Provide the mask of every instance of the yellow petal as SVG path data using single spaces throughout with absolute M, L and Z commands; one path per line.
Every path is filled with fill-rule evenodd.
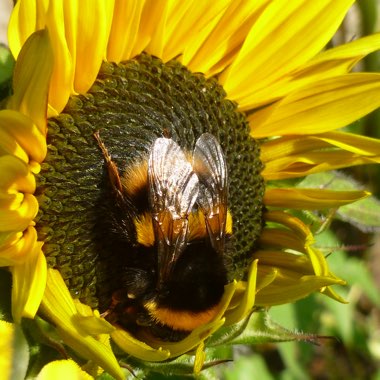
M 332 277 L 314 276 L 303 276 L 300 278 L 293 277 L 293 274 L 288 272 L 279 271 L 275 280 L 270 284 L 259 291 L 256 295 L 256 305 L 265 307 L 289 303 L 292 303 L 298 300 L 306 297 L 312 293 L 330 285 L 338 284 L 342 285 L 346 284 L 341 280 Z M 265 276 L 267 272 L 272 270 L 272 268 L 267 268 L 259 265 L 258 277 Z
M 47 111 L 48 91 L 53 65 L 53 56 L 48 33 L 45 31 L 40 31 L 33 34 L 24 44 L 16 63 L 13 80 L 14 93 L 8 103 L 7 108 L 19 111 L 25 115 L 29 116 L 38 127 L 42 134 L 46 135 L 46 121 Z
M 344 44 L 334 48 L 323 51 L 297 70 L 279 81 L 268 89 L 263 89 L 260 94 L 263 99 L 267 99 L 267 103 L 272 102 L 287 94 L 308 84 L 315 83 L 320 80 L 345 74 L 349 72 L 356 63 L 367 55 L 380 49 L 380 34 L 374 34 Z
M 33 32 L 42 28 L 47 27 L 54 56 L 54 67 L 50 58 L 42 59 L 41 55 L 45 53 L 41 48 L 37 51 L 41 61 L 36 62 L 42 65 L 39 72 L 43 74 L 46 81 L 50 84 L 49 99 L 49 116 L 56 115 L 62 111 L 70 95 L 79 92 L 85 92 L 92 84 L 98 72 L 101 62 L 105 57 L 112 17 L 113 1 L 86 1 L 54 1 L 40 0 L 34 5 L 27 1 L 21 0 L 12 15 L 9 33 L 12 50 L 16 57 L 20 47 Z M 84 11 L 84 7 L 90 8 L 85 15 L 95 15 L 83 23 L 77 14 Z M 28 56 L 28 65 L 22 65 L 30 68 L 31 58 Z M 39 87 L 46 93 L 40 81 Z M 49 74 L 52 70 L 51 82 L 49 80 Z M 42 98 L 36 96 L 36 102 Z M 93 39 L 95 31 L 97 38 Z
M 341 303 L 348 303 L 345 299 L 335 292 L 331 287 L 328 286 L 321 290 L 321 293 Z
M 251 265 L 249 269 L 247 281 L 246 289 L 242 298 L 238 306 L 231 311 L 227 311 L 225 316 L 226 320 L 226 325 L 230 325 L 238 322 L 244 319 L 249 313 L 253 308 L 255 304 L 256 282 L 258 262 L 257 260 L 254 260 Z
M 107 60 L 113 62 L 118 62 L 130 59 L 136 41 L 138 36 L 138 33 L 144 2 L 139 0 L 135 0 L 131 1 L 115 1 L 114 11 L 108 45 L 107 48 Z
M 254 258 L 259 260 L 258 283 L 258 290 L 256 304 L 263 306 L 268 306 L 277 304 L 290 303 L 305 297 L 311 293 L 316 291 L 320 291 L 329 296 L 341 301 L 341 297 L 331 293 L 331 289 L 327 288 L 330 285 L 336 284 L 345 285 L 344 281 L 327 271 L 318 275 L 314 275 L 314 269 L 312 264 L 308 257 L 287 252 L 270 250 L 255 251 Z M 273 276 L 275 272 L 275 278 L 266 284 L 266 286 L 261 286 L 262 278 Z
M 103 318 L 100 318 L 99 313 L 95 313 L 89 306 L 82 303 L 79 300 L 75 299 L 73 300 L 77 310 L 77 314 L 73 316 L 72 320 L 74 324 L 78 326 L 78 328 L 89 335 L 109 334 L 114 331 L 115 331 L 115 327 Z
M 325 258 L 320 251 L 319 251 L 311 247 L 314 242 L 314 238 L 309 228 L 299 219 L 285 212 L 277 211 L 268 211 L 264 216 L 266 221 L 269 222 L 282 225 L 290 230 L 295 234 L 298 235 L 299 239 L 303 242 L 305 251 L 313 267 L 314 273 L 317 275 L 327 275 L 329 271 Z
M 18 325 L 0 320 L 0 353 L 1 351 L 0 360 L 0 369 L 1 377 L 6 380 L 19 379 L 24 379 L 28 368 L 29 358 L 29 352 L 27 343 L 20 326 Z
M 253 114 L 248 117 L 251 128 L 251 134 L 257 138 L 273 136 L 296 135 L 303 135 L 326 132 L 346 126 L 361 117 L 369 113 L 380 106 L 380 74 L 364 73 L 348 74 L 326 79 L 319 82 L 310 84 L 292 93 L 280 101 Z
M 170 1 L 166 1 L 146 0 L 141 15 L 139 31 L 138 31 L 133 50 L 131 54 L 133 56 L 140 54 L 143 50 L 148 52 L 151 54 L 160 56 L 162 52 L 164 39 L 165 23 L 168 9 Z
M 168 25 L 166 29 L 165 38 L 166 42 L 163 53 L 163 59 L 166 61 L 184 53 L 183 62 L 185 65 L 198 49 L 200 44 L 209 34 L 222 16 L 226 9 L 231 4 L 231 0 L 225 0 L 210 2 L 192 0 L 184 2 L 176 2 L 168 16 Z
M 48 30 L 54 55 L 54 66 L 50 82 L 49 97 L 49 103 L 50 107 L 48 116 L 54 116 L 60 113 L 65 106 L 71 94 L 74 94 L 74 84 L 75 66 L 65 34 L 65 16 L 63 12 L 63 7 L 61 1 L 53 1 L 49 3 L 49 7 L 47 11 L 46 20 Z
M 169 10 L 173 1 L 153 1 L 147 0 L 145 5 L 140 32 L 141 33 L 144 29 L 145 38 L 149 37 L 149 42 L 144 50 L 150 54 L 156 56 L 161 57 L 163 52 L 165 39 L 164 40 L 167 19 Z
M 51 362 L 45 365 L 37 377 L 37 380 L 52 380 L 50 379 L 59 380 L 65 380 L 69 379 L 78 380 L 90 380 L 94 378 L 84 371 L 72 360 L 61 360 Z
M 287 189 L 283 188 L 273 189 L 267 188 L 265 193 L 264 200 L 265 205 L 269 207 L 279 207 L 284 208 L 306 210 L 304 209 L 314 210 L 338 207 L 364 198 L 370 195 L 367 191 L 337 191 L 321 189 L 303 189 L 291 188 Z
M 265 266 L 263 271 L 261 267 L 259 273 L 258 271 L 256 288 L 257 290 L 256 295 L 264 288 L 268 286 L 273 282 L 275 281 L 278 274 L 278 270 L 274 267 L 270 268 L 266 267 Z
M 34 193 L 36 184 L 35 183 L 35 177 L 30 171 L 27 164 L 18 158 L 10 155 L 0 156 L 0 192 L 8 192 L 10 193 L 18 191 L 28 193 Z
M 0 232 L 0 246 L 6 248 L 7 248 L 15 244 L 22 238 L 23 234 L 23 232 L 17 232 L 11 231 L 13 232 Z
M 197 348 L 195 353 L 194 366 L 194 374 L 197 375 L 199 374 L 203 367 L 204 363 L 206 359 L 206 354 L 204 351 L 204 346 L 205 346 L 204 342 L 201 342 Z
M 345 74 L 360 60 L 370 53 L 374 52 L 380 48 L 380 33 L 375 35 L 367 36 L 324 51 L 317 55 L 293 72 L 291 72 L 278 80 L 270 86 L 260 89 L 257 93 L 253 94 L 251 104 L 247 98 L 244 107 L 240 106 L 241 109 L 246 109 L 255 108 L 267 104 L 272 103 L 288 94 L 309 84 L 316 83 L 321 80 Z
M 294 74 L 295 80 L 301 76 L 310 75 L 314 73 L 320 73 L 327 70 L 331 75 L 332 71 L 336 75 L 346 73 L 359 61 L 369 54 L 380 49 L 380 32 L 372 35 L 367 36 L 351 41 L 339 46 L 332 48 L 326 50 L 317 55 L 307 63 Z
M 287 157 L 296 162 L 297 157 L 303 158 L 307 153 L 321 151 L 325 152 L 334 151 L 339 148 L 355 154 L 364 156 L 375 157 L 379 154 L 380 148 L 380 140 L 351 133 L 341 132 L 327 132 L 322 134 L 318 134 L 313 136 L 288 136 L 270 140 L 261 145 L 261 158 L 264 163 Z
M 223 15 L 208 36 L 203 39 L 194 40 L 191 46 L 187 46 L 183 58 L 183 63 L 194 72 L 202 72 L 209 76 L 217 73 L 214 66 L 218 65 L 218 71 L 220 71 L 232 61 L 242 45 L 247 34 L 260 13 L 268 1 L 262 1 L 248 2 L 244 0 L 238 0 L 230 3 Z
M 45 21 L 46 11 L 49 1 L 50 0 L 37 0 L 35 1 L 21 0 L 16 2 L 9 21 L 8 32 L 8 40 L 10 48 L 14 57 L 17 58 L 22 46 L 29 37 L 36 31 L 45 28 Z
M 14 239 L 10 241 L 0 243 L 0 266 L 6 266 L 19 265 L 25 262 L 25 260 L 28 260 L 28 256 L 37 243 L 37 235 L 36 231 L 34 227 L 30 227 L 23 233 L 19 233 L 14 235 Z
M 205 325 L 203 325 L 192 331 L 188 337 L 179 342 L 175 343 L 169 342 L 165 343 L 165 348 L 169 349 L 171 356 L 169 357 L 177 357 L 189 352 L 194 349 L 206 339 L 222 327 L 225 321 L 224 318 L 213 321 Z
M 170 356 L 170 351 L 160 348 L 154 348 L 135 338 L 126 331 L 121 329 L 117 329 L 113 332 L 111 334 L 112 339 L 124 352 L 132 354 L 133 356 L 142 360 L 151 361 L 162 361 L 167 360 Z
M 302 156 L 292 156 L 275 160 L 267 163 L 262 173 L 263 177 L 267 180 L 276 180 L 281 179 L 302 177 L 311 174 L 338 169 L 350 166 L 369 164 L 380 163 L 380 155 L 369 157 L 360 156 L 350 152 L 338 151 L 328 151 L 326 152 L 314 152 L 306 153 Z
M 327 132 L 323 134 L 311 136 L 287 136 L 271 140 L 264 143 L 261 148 L 261 157 L 265 165 L 262 175 L 268 180 L 299 177 L 314 173 L 367 163 L 376 163 L 380 162 L 380 143 L 378 140 L 358 135 L 339 132 Z M 337 148 L 345 149 L 346 151 L 337 150 Z
M 332 37 L 353 1 L 349 0 L 337 0 L 333 2 L 326 0 L 314 1 L 294 0 L 290 2 L 286 0 L 276 0 L 271 2 L 249 32 L 244 44 L 233 64 L 222 74 L 220 80 L 230 99 L 237 101 L 243 109 L 248 104 L 262 103 L 262 98 L 257 95 L 262 88 L 269 87 L 279 79 L 288 73 L 293 71 L 305 63 L 321 50 Z
M 0 334 L 1 338 L 0 343 L 0 351 L 3 355 L 0 355 L 0 370 L 4 379 L 11 379 L 12 373 L 12 364 L 14 355 L 13 338 L 14 340 L 15 325 L 4 321 L 0 320 Z
M 46 144 L 46 137 L 36 125 L 32 121 L 30 118 L 18 112 L 10 110 L 2 110 L 0 113 L 0 133 L 4 134 L 0 141 L 0 150 L 4 146 L 6 137 L 14 140 L 15 142 L 23 151 L 18 154 L 15 152 L 13 153 L 27 163 L 29 162 L 29 158 L 38 162 L 42 162 L 45 158 L 47 149 Z
M 33 318 L 38 310 L 42 298 L 46 283 L 46 261 L 43 253 L 41 249 L 43 243 L 39 242 L 34 242 L 34 244 L 31 248 L 26 259 L 23 264 L 13 266 L 11 269 L 13 282 L 12 291 L 12 313 L 14 320 L 18 323 L 20 323 L 22 317 Z
M 380 140 L 373 138 L 368 137 L 350 133 L 342 132 L 328 132 L 317 136 L 317 138 L 331 145 L 353 153 L 358 155 L 369 156 L 378 156 L 380 151 Z
M 302 253 L 306 253 L 307 251 L 305 247 L 305 240 L 303 239 L 301 240 L 297 234 L 293 231 L 286 229 L 282 228 L 268 227 L 264 227 L 260 236 L 259 241 L 261 247 L 265 247 L 265 249 L 284 249 L 282 250 L 290 249 L 296 252 Z
M 17 142 L 12 135 L 11 135 L 5 130 L 0 125 L 0 155 L 12 155 L 20 159 L 26 163 L 28 163 L 29 159 L 29 158 L 25 151 Z M 2 118 L 0 118 L 0 123 L 2 122 Z
M 269 211 L 265 213 L 264 217 L 266 221 L 282 225 L 288 228 L 292 231 L 303 241 L 313 242 L 314 239 L 310 230 L 301 220 L 285 212 L 279 211 Z
M 113 10 L 113 1 L 95 0 L 80 0 L 66 1 L 56 1 L 57 7 L 62 8 L 64 17 L 65 36 L 74 68 L 74 91 L 77 93 L 83 93 L 87 92 L 94 82 L 98 74 L 102 61 L 106 55 L 106 51 L 111 25 Z M 86 21 L 84 22 L 80 15 L 86 15 Z M 96 38 L 93 37 L 95 32 Z
M 22 202 L 24 198 L 24 194 L 22 193 L 14 192 L 10 193 L 2 191 L 0 193 L 0 210 L 2 209 L 6 209 L 13 210 L 19 207 L 19 206 Z
M 259 261 L 259 265 L 262 266 L 273 267 L 273 268 L 292 271 L 295 277 L 300 277 L 304 275 L 313 275 L 314 273 L 313 268 L 310 261 L 307 257 L 303 255 L 299 255 L 283 251 L 267 250 L 259 250 L 254 253 L 254 258 Z
M 22 231 L 28 227 L 31 223 L 37 214 L 38 210 L 38 202 L 34 196 L 30 194 L 25 194 L 23 198 L 19 204 L 17 204 L 17 208 L 13 209 L 1 209 L 0 218 L 0 232 L 9 231 Z
M 272 139 L 264 142 L 261 147 L 260 158 L 266 165 L 272 161 L 276 161 L 278 159 L 282 159 L 287 157 L 294 161 L 296 161 L 298 157 L 303 157 L 305 153 L 312 151 L 325 150 L 329 146 L 316 136 L 301 136 L 297 135 L 295 136 L 288 136 Z
M 46 288 L 41 305 L 41 311 L 56 327 L 59 334 L 67 345 L 68 345 L 85 358 L 99 364 L 102 368 L 118 379 L 123 379 L 124 377 L 115 357 L 109 346 L 96 337 L 88 335 L 88 331 L 79 328 L 78 324 L 74 323 L 76 315 L 78 315 L 76 307 L 70 294 L 59 272 L 49 268 L 47 277 Z

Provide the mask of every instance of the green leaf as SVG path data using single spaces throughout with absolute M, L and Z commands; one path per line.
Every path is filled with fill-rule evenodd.
M 375 197 L 371 196 L 369 197 L 358 201 L 354 203 L 343 206 L 337 210 L 337 217 L 342 220 L 348 222 L 356 227 L 363 232 L 367 233 L 371 232 L 380 231 L 380 202 Z
M 334 171 L 325 172 L 314 174 L 309 175 L 297 184 L 297 187 L 302 188 L 314 188 L 334 190 L 338 191 L 340 190 L 344 191 L 353 190 L 362 190 L 363 188 L 358 182 L 340 172 Z
M 348 222 L 364 232 L 372 232 L 380 230 L 380 216 L 379 218 L 380 202 L 374 197 L 372 196 L 341 207 L 338 209 L 335 218 Z M 309 188 L 321 188 L 340 191 L 356 190 L 363 190 L 363 186 L 351 178 L 339 172 L 333 171 L 335 172 L 327 172 L 310 175 L 304 178 L 296 187 Z

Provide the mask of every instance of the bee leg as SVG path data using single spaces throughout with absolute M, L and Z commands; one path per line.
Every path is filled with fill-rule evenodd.
M 124 303 L 125 296 L 125 292 L 122 290 L 117 290 L 112 294 L 111 303 L 108 308 L 107 310 L 100 314 L 101 317 L 106 319 L 111 322 L 117 322 L 119 318 L 118 316 L 125 307 Z
M 122 192 L 122 185 L 118 169 L 116 165 L 112 160 L 112 158 L 101 138 L 98 130 L 94 134 L 94 138 L 95 138 L 102 152 L 107 166 L 108 172 L 109 177 L 113 188 L 118 192 Z
M 171 131 L 170 133 L 169 129 L 165 128 L 163 130 L 163 136 L 166 138 L 171 138 Z

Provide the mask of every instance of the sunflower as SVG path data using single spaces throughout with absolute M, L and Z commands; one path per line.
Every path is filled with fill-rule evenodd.
M 13 93 L 0 113 L 1 184 L 0 221 L 0 263 L 12 273 L 11 308 L 14 325 L 2 324 L 1 328 L 13 337 L 22 319 L 31 319 L 55 347 L 78 362 L 83 369 L 94 376 L 104 370 L 116 378 L 124 378 L 119 361 L 168 373 L 169 361 L 187 354 L 194 355 L 193 370 L 198 373 L 206 360 L 207 349 L 237 337 L 249 327 L 259 328 L 258 316 L 268 307 L 293 302 L 317 291 L 344 303 L 330 286 L 345 283 L 330 271 L 325 257 L 314 245 L 313 231 L 299 216 L 298 210 L 332 210 L 367 196 L 366 191 L 338 191 L 294 186 L 296 179 L 310 174 L 380 161 L 380 141 L 337 130 L 380 107 L 380 75 L 372 73 L 350 73 L 353 66 L 364 57 L 380 47 L 380 35 L 365 37 L 331 49 L 324 50 L 352 4 L 352 0 L 321 1 L 245 0 L 197 1 L 20 1 L 16 4 L 9 24 L 9 42 L 12 53 L 17 60 L 13 80 Z M 194 322 L 191 314 L 174 314 L 190 326 L 184 335 L 162 329 L 156 335 L 150 326 L 152 322 L 141 321 L 131 329 L 127 313 L 134 313 L 134 307 L 124 307 L 118 291 L 124 284 L 123 273 L 129 252 L 114 222 L 119 221 L 112 191 L 111 171 L 127 169 L 133 195 L 142 185 L 134 167 L 140 165 L 159 136 L 175 141 L 185 153 L 193 150 L 195 141 L 205 134 L 213 134 L 221 145 L 228 169 L 229 184 L 227 224 L 232 232 L 226 285 L 213 311 Z M 44 368 L 45 377 L 57 370 L 86 374 L 71 360 L 53 362 Z M 149 245 L 150 224 L 141 217 L 135 227 L 143 245 Z M 169 317 L 150 303 L 148 308 L 161 325 Z M 197 289 L 190 289 L 186 302 L 190 303 Z M 121 305 L 125 322 L 115 310 Z M 189 225 L 206 222 L 189 218 Z

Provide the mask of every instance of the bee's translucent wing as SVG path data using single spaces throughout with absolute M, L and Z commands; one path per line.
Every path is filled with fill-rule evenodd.
M 224 251 L 225 234 L 227 215 L 228 181 L 228 175 L 226 159 L 219 143 L 212 134 L 206 133 L 200 136 L 196 143 L 193 154 L 193 169 L 200 181 L 200 190 L 198 202 L 205 216 L 206 226 L 213 248 L 222 255 Z
M 159 286 L 167 279 L 176 261 L 185 248 L 187 243 L 188 227 L 188 217 L 198 196 L 199 186 L 198 179 L 184 153 L 177 143 L 170 139 L 166 138 L 157 138 L 154 143 L 150 155 L 148 164 L 149 196 L 150 206 L 152 210 L 154 231 L 158 252 L 158 262 Z

